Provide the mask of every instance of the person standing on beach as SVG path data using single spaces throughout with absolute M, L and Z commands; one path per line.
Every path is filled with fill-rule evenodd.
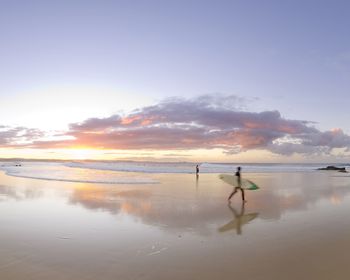
M 241 167 L 237 167 L 237 172 L 236 170 L 235 176 L 237 176 L 237 178 L 238 186 L 235 187 L 233 191 L 230 195 L 228 199 L 229 202 L 230 200 L 237 191 L 240 190 L 242 195 L 242 201 L 245 202 L 246 202 L 245 197 L 244 189 L 242 188 L 241 183 Z
M 197 163 L 196 168 L 196 174 L 198 177 L 199 173 L 199 165 Z

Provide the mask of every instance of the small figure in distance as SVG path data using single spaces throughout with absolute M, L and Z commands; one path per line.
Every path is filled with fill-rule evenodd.
M 198 177 L 199 173 L 199 165 L 197 163 L 196 168 L 196 174 Z
M 236 170 L 235 176 L 237 176 L 238 186 L 234 188 L 233 192 L 230 195 L 228 199 L 229 203 L 230 201 L 230 200 L 237 191 L 240 190 L 242 195 L 242 200 L 244 204 L 246 202 L 245 197 L 244 189 L 242 188 L 241 183 L 241 167 L 237 167 L 237 172 Z

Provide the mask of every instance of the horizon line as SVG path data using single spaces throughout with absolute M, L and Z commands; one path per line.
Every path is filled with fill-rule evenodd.
M 345 164 L 350 165 L 350 162 L 225 162 L 205 161 L 201 162 L 197 161 L 172 161 L 150 160 L 143 160 L 121 159 L 58 159 L 52 158 L 48 159 L 32 158 L 1 158 L 0 156 L 0 161 L 21 161 L 28 162 L 32 161 L 41 162 L 58 162 L 79 161 L 102 162 L 143 162 L 166 163 L 186 163 L 201 164 L 205 163 L 216 164 L 235 164 L 239 165 L 250 164 L 279 164 L 283 165 L 290 164 L 298 164 L 302 165 L 305 164 L 309 165 L 314 164 Z

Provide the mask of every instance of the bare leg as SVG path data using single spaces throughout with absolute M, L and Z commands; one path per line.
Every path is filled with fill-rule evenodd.
M 233 195 L 237 192 L 237 187 L 235 187 L 234 191 L 231 193 L 228 199 L 229 201 L 231 199 Z
M 244 189 L 242 188 L 241 187 L 242 201 L 245 202 L 246 202 L 245 197 Z

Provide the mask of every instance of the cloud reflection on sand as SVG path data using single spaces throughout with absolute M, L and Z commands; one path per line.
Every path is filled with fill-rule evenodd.
M 195 229 L 203 234 L 208 233 L 208 225 L 214 222 L 221 217 L 224 211 L 222 204 L 212 201 L 202 201 L 183 199 L 182 197 L 170 196 L 166 196 L 160 193 L 156 190 L 144 189 L 139 189 L 116 191 L 96 186 L 94 190 L 91 187 L 75 189 L 70 198 L 70 203 L 79 204 L 90 209 L 97 209 L 107 211 L 111 213 L 131 216 L 136 218 L 146 224 L 158 226 L 165 230 L 187 230 L 191 231 Z
M 140 209 L 145 210 L 146 208 L 142 206 L 151 194 L 150 190 L 140 190 L 136 189 L 132 190 L 116 190 L 112 188 L 101 187 L 93 185 L 86 185 L 82 187 L 74 188 L 73 192 L 69 198 L 69 202 L 72 204 L 78 204 L 83 206 L 88 209 L 95 210 L 103 210 L 115 214 L 122 212 L 131 214 L 137 211 L 134 205 L 138 205 Z
M 113 215 L 125 215 L 135 218 L 137 222 L 157 227 L 165 231 L 175 232 L 184 231 L 205 235 L 214 233 L 225 224 L 233 223 L 232 229 L 236 229 L 240 233 L 239 218 L 242 213 L 235 214 L 236 220 L 232 220 L 232 213 L 241 206 L 240 200 L 235 198 L 228 212 L 226 200 L 231 188 L 219 180 L 215 174 L 201 175 L 198 181 L 193 176 L 172 174 L 159 178 L 163 183 L 156 186 L 148 186 L 144 185 L 136 186 L 129 185 L 123 186 L 118 186 L 90 184 L 64 183 L 60 182 L 56 184 L 29 180 L 26 185 L 6 186 L 0 185 L 0 201 L 13 200 L 37 199 L 47 196 L 59 197 L 69 202 L 72 207 L 81 206 L 91 211 L 107 212 Z M 340 204 L 343 198 L 350 194 L 349 178 L 341 177 L 333 177 L 328 174 L 305 174 L 301 173 L 291 174 L 284 174 L 265 174 L 249 175 L 262 188 L 258 191 L 252 191 L 247 194 L 248 202 L 244 210 L 246 214 L 253 213 L 247 221 L 241 221 L 241 225 L 247 223 L 252 224 L 259 220 L 278 220 L 286 213 L 298 211 L 308 211 L 321 200 L 326 200 L 332 204 Z M 50 188 L 56 191 L 47 192 Z
M 30 188 L 31 187 L 15 188 L 10 186 L 0 185 L 0 201 L 13 200 L 17 201 L 33 199 L 41 197 L 43 193 L 40 189 Z
M 120 211 L 141 218 L 144 223 L 163 225 L 169 229 L 174 228 L 193 228 L 193 226 L 213 223 L 218 222 L 225 216 L 225 201 L 220 197 L 201 196 L 186 198 L 163 197 L 158 191 L 132 190 L 133 191 L 115 192 L 96 187 L 99 191 L 97 196 L 91 196 L 91 189 L 76 189 L 72 195 L 71 200 L 88 207 L 93 203 L 101 209 L 115 213 Z M 260 177 L 262 191 L 248 192 L 249 202 L 246 207 L 248 211 L 259 213 L 259 218 L 271 220 L 280 219 L 283 214 L 292 211 L 305 211 L 311 206 L 323 199 L 329 200 L 332 203 L 340 203 L 342 198 L 350 193 L 350 189 L 347 185 L 343 185 L 332 186 L 337 182 L 329 182 L 337 178 L 330 178 L 327 174 L 322 178 L 308 174 L 287 175 L 294 178 L 282 178 L 286 175 L 277 174 L 275 179 L 272 175 Z M 205 183 L 195 181 L 195 189 L 210 188 Z M 281 179 L 285 185 L 279 183 Z M 223 191 L 219 188 L 220 194 Z

